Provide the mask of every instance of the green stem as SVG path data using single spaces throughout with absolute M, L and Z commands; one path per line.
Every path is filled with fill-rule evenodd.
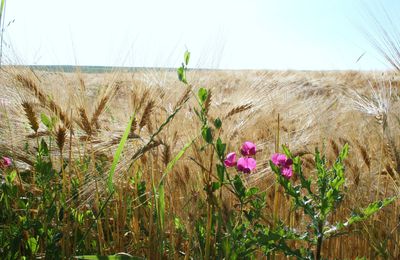
M 321 220 L 318 226 L 318 233 L 317 246 L 315 259 L 318 260 L 322 259 L 321 258 L 321 254 L 323 239 L 323 223 Z
M 211 199 L 212 194 L 211 183 L 211 177 L 213 162 L 214 150 L 215 152 L 214 146 L 212 146 L 212 151 L 210 157 L 210 164 L 208 173 L 207 188 L 208 203 L 207 218 L 206 240 L 205 251 L 205 258 L 206 260 L 210 259 L 211 238 L 212 220 L 213 211 L 213 207 L 211 203 L 212 197 Z
M 205 254 L 205 260 L 209 260 L 210 258 L 211 239 L 212 218 L 212 215 L 213 209 L 212 205 L 208 204 L 207 217 L 207 230 L 206 237 Z

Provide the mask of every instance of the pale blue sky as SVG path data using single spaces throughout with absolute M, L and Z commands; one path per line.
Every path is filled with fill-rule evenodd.
M 338 69 L 384 69 L 388 67 L 373 49 L 360 28 L 374 31 L 373 22 L 367 14 L 368 7 L 378 19 L 384 22 L 382 6 L 392 14 L 398 14 L 400 10 L 400 1 L 396 0 L 387 1 L 313 0 L 285 0 L 265 1 L 211 0 L 194 1 L 186 0 L 140 0 L 116 0 L 112 1 L 94 0 L 8 0 L 6 7 L 6 21 L 15 20 L 6 30 L 6 43 L 12 46 L 5 51 L 14 63 L 25 64 L 58 65 L 153 66 L 177 67 L 186 48 L 192 52 L 191 66 L 230 69 L 311 69 L 315 70 Z M 355 62 L 365 52 L 360 61 Z

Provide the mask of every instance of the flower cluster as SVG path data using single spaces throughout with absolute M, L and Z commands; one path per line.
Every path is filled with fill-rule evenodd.
M 272 155 L 271 159 L 274 164 L 278 167 L 279 167 L 281 173 L 284 178 L 289 179 L 292 177 L 293 173 L 292 165 L 293 163 L 292 159 L 288 158 L 287 157 L 285 154 L 276 153 Z
M 0 160 L 0 168 L 2 169 L 9 168 L 7 167 L 11 166 L 12 162 L 10 158 L 4 156 L 4 158 L 3 156 Z
M 240 151 L 243 156 L 236 161 L 236 153 L 234 152 L 228 153 L 224 162 L 225 166 L 228 167 L 232 167 L 236 166 L 238 171 L 245 173 L 249 173 L 254 170 L 255 170 L 256 166 L 256 160 L 250 156 L 254 156 L 256 153 L 256 147 L 254 143 L 247 141 L 242 144 Z

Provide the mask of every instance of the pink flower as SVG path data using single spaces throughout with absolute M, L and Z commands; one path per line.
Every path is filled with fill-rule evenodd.
M 282 176 L 286 178 L 286 179 L 290 179 L 292 177 L 293 173 L 293 171 L 291 167 L 285 167 L 281 169 L 281 172 Z
M 287 157 L 285 154 L 276 153 L 272 155 L 271 160 L 276 166 L 278 166 L 283 177 L 287 178 L 285 179 L 289 179 L 292 177 L 293 173 L 292 165 L 293 163 L 292 159 L 288 158 Z
M 9 168 L 7 167 L 11 166 L 12 162 L 10 158 L 9 157 L 5 157 L 4 155 L 0 161 L 0 168 Z
M 244 172 L 245 173 L 249 173 L 255 169 L 256 167 L 256 160 L 252 158 L 242 157 L 238 159 L 237 166 L 238 171 Z
M 234 152 L 230 152 L 232 153 L 227 154 L 226 159 L 224 161 L 224 165 L 227 167 L 231 167 L 236 166 L 236 153 Z
M 274 164 L 279 167 L 288 167 L 292 165 L 293 163 L 293 161 L 289 158 L 287 158 L 285 154 L 276 153 L 272 155 L 271 159 Z
M 249 141 L 247 141 L 243 143 L 241 149 L 241 154 L 244 156 L 252 156 L 256 154 L 256 148 L 255 144 Z
M 225 167 L 231 167 L 236 166 L 238 172 L 249 173 L 254 170 L 256 169 L 256 164 L 257 164 L 255 159 L 250 156 L 252 156 L 256 154 L 256 148 L 255 144 L 249 141 L 247 141 L 242 144 L 241 151 L 240 149 L 241 153 L 244 157 L 239 158 L 239 159 L 236 163 L 236 153 L 234 152 L 228 153 L 224 162 Z

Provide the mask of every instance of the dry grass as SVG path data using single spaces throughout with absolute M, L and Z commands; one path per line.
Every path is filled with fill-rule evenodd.
M 351 150 L 347 162 L 347 198 L 332 220 L 340 219 L 377 198 L 399 194 L 400 172 L 399 86 L 390 82 L 398 82 L 399 76 L 391 73 L 380 74 L 356 72 L 226 71 L 189 71 L 188 76 L 193 85 L 186 89 L 178 83 L 175 72 L 151 70 L 116 74 L 65 74 L 9 68 L 2 76 L 0 98 L 8 101 L 8 105 L 0 107 L 0 154 L 11 154 L 19 168 L 30 168 L 35 155 L 35 138 L 28 139 L 32 144 L 26 154 L 26 137 L 34 132 L 50 135 L 36 117 L 41 113 L 59 118 L 58 126 L 54 131 L 57 147 L 66 158 L 82 162 L 84 158 L 90 158 L 88 168 L 70 167 L 67 178 L 79 180 L 78 207 L 87 208 L 90 202 L 96 207 L 104 194 L 107 175 L 99 171 L 99 166 L 105 173 L 109 168 L 115 151 L 130 116 L 135 112 L 136 116 L 125 150 L 117 168 L 114 182 L 118 184 L 116 200 L 107 214 L 114 214 L 102 220 L 104 230 L 98 230 L 98 243 L 107 244 L 105 254 L 122 251 L 152 257 L 151 246 L 158 243 L 150 240 L 154 231 L 151 217 L 131 180 L 157 182 L 166 165 L 186 143 L 198 134 L 200 126 L 193 110 L 195 100 L 189 99 L 192 91 L 197 92 L 197 85 L 212 89 L 206 103 L 210 118 L 223 118 L 222 139 L 228 142 L 228 151 L 236 150 L 243 141 L 251 140 L 258 145 L 258 170 L 246 179 L 248 185 L 257 185 L 268 193 L 267 209 L 272 209 L 274 176 L 268 166 L 268 161 L 274 149 L 278 112 L 280 116 L 280 142 L 287 145 L 296 154 L 302 154 L 306 175 L 314 174 L 312 152 L 316 146 L 326 152 L 330 159 L 334 159 L 343 143 L 349 143 Z M 179 217 L 190 234 L 193 230 L 193 222 L 202 212 L 199 208 L 206 198 L 203 190 L 205 155 L 196 141 L 166 179 L 167 224 L 171 239 L 174 235 L 173 218 Z M 358 256 L 374 257 L 378 243 L 385 242 L 385 249 L 393 257 L 400 257 L 399 222 L 399 201 L 370 221 L 355 227 L 355 233 L 331 240 L 322 252 L 326 258 L 353 259 Z M 290 220 L 289 203 L 282 194 L 279 198 L 279 214 L 283 220 Z M 174 110 L 183 105 L 182 109 L 152 142 L 151 136 Z M 228 193 L 224 194 L 224 211 L 228 214 L 235 206 L 234 198 Z M 135 209 L 135 216 L 126 216 L 126 193 L 136 199 L 128 205 Z M 188 244 L 178 237 L 174 240 L 179 250 L 190 254 Z M 301 226 L 303 216 L 296 215 L 292 224 Z M 149 235 L 145 237 L 140 235 L 140 225 L 146 226 Z M 143 193 L 148 200 L 152 191 L 149 185 Z M 137 162 L 130 168 L 133 156 Z M 267 211 L 266 218 L 271 217 L 271 213 Z M 75 202 L 71 193 L 70 203 Z M 53 152 L 54 158 L 61 155 Z

